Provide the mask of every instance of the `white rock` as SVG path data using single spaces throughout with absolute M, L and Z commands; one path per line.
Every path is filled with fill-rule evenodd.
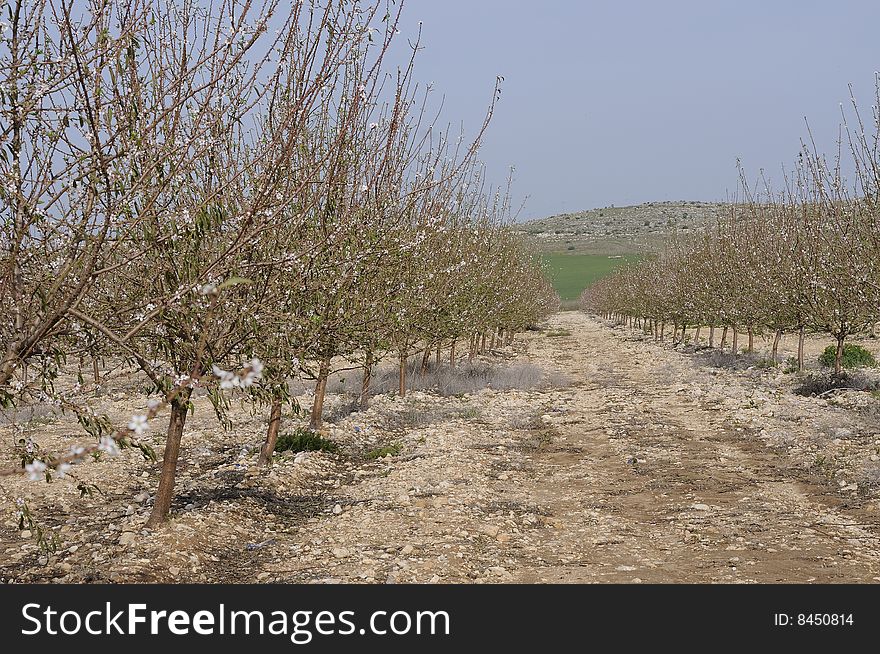
M 479 527 L 479 531 L 493 538 L 497 536 L 500 531 L 499 527 L 494 525 L 484 524 Z
M 126 531 L 121 534 L 117 543 L 122 546 L 127 546 L 135 542 L 138 536 L 134 532 Z
M 691 508 L 695 510 L 702 511 L 707 511 L 711 510 L 711 507 L 705 504 L 701 503 L 698 503 L 691 505 Z

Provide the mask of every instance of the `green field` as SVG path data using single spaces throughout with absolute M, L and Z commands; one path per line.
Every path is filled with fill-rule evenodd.
M 624 255 L 619 258 L 611 258 L 605 255 L 585 255 L 545 254 L 540 256 L 547 265 L 553 285 L 562 300 L 576 300 L 585 288 L 608 274 L 620 265 L 639 260 L 641 255 Z

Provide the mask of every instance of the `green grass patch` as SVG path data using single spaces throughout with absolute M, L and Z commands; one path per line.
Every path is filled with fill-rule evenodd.
M 547 265 L 551 280 L 555 289 L 562 300 L 575 300 L 580 296 L 584 289 L 609 274 L 618 267 L 627 263 L 641 260 L 641 255 L 622 255 L 618 257 L 611 257 L 602 255 L 552 254 L 544 254 L 540 256 Z
M 398 443 L 395 443 L 390 445 L 374 449 L 366 453 L 366 458 L 369 460 L 375 460 L 389 455 L 394 456 L 398 455 L 402 450 L 402 445 Z
M 323 437 L 319 434 L 310 430 L 301 427 L 292 433 L 287 433 L 279 435 L 276 445 L 275 450 L 277 452 L 289 451 L 293 452 L 310 451 L 320 451 L 334 453 L 338 451 L 338 445 L 334 442 Z

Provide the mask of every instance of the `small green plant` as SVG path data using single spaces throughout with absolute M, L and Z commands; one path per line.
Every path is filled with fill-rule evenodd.
M 783 372 L 786 374 L 792 374 L 798 372 L 798 360 L 794 357 L 790 357 L 785 361 L 785 366 Z
M 337 452 L 339 448 L 336 443 L 323 437 L 319 434 L 306 428 L 298 428 L 293 432 L 279 435 L 276 445 L 275 450 L 277 452 L 289 451 L 293 452 L 308 451 L 320 451 L 332 453 Z
M 374 460 L 388 456 L 397 456 L 402 450 L 402 445 L 398 443 L 395 443 L 390 445 L 373 449 L 366 454 L 366 458 L 369 460 Z
M 853 344 L 845 344 L 842 355 L 841 363 L 843 368 L 849 369 L 860 367 L 877 367 L 877 362 L 871 352 L 861 346 Z M 831 344 L 826 348 L 819 357 L 819 363 L 826 367 L 833 367 L 836 355 L 836 345 Z
M 571 332 L 563 329 L 556 330 L 551 330 L 546 333 L 546 337 L 566 337 L 571 335 Z
M 22 498 L 16 498 L 16 506 L 18 510 L 18 529 L 21 531 L 30 531 L 37 543 L 40 549 L 47 555 L 51 554 L 56 552 L 61 543 L 59 536 L 55 533 L 47 531 L 41 524 L 36 521 L 27 504 Z

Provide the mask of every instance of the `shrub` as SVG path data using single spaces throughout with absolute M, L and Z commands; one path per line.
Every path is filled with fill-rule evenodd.
M 734 370 L 744 370 L 753 367 L 760 367 L 759 363 L 763 358 L 754 353 L 742 352 L 742 351 L 735 355 L 728 351 L 724 351 L 712 349 L 698 354 L 697 360 L 703 364 L 713 368 L 729 369 Z
M 444 396 L 454 396 L 466 393 L 474 393 L 485 388 L 492 388 L 496 390 L 527 390 L 535 388 L 547 388 L 561 381 L 547 373 L 537 365 L 529 363 L 492 364 L 480 361 L 461 361 L 454 367 L 444 364 L 437 366 L 431 361 L 427 370 L 422 371 L 418 357 L 409 361 L 407 374 L 409 390 L 418 391 L 432 391 Z M 371 395 L 377 395 L 396 391 L 398 384 L 398 370 L 396 366 L 378 366 L 374 374 L 371 389 Z
M 292 433 L 287 433 L 279 435 L 275 449 L 276 452 L 288 451 L 294 452 L 307 451 L 320 451 L 334 453 L 338 451 L 338 445 L 334 442 L 323 437 L 317 433 L 305 428 L 299 428 Z
M 837 389 L 845 389 L 863 391 L 873 391 L 877 389 L 878 385 L 877 381 L 870 379 L 863 374 L 855 373 L 836 376 L 831 373 L 807 375 L 801 385 L 794 389 L 795 394 L 806 396 L 821 395 Z
M 841 362 L 843 367 L 848 369 L 860 367 L 877 367 L 877 362 L 871 352 L 861 346 L 853 344 L 845 344 Z M 825 349 L 819 357 L 819 363 L 826 367 L 834 367 L 836 352 L 836 345 L 832 344 L 825 348 Z
M 795 357 L 790 357 L 785 361 L 784 374 L 792 374 L 798 372 L 798 361 Z
M 325 416 L 328 422 L 337 422 L 360 410 L 359 401 L 359 397 L 353 394 L 340 392 L 338 396 L 334 398 Z

